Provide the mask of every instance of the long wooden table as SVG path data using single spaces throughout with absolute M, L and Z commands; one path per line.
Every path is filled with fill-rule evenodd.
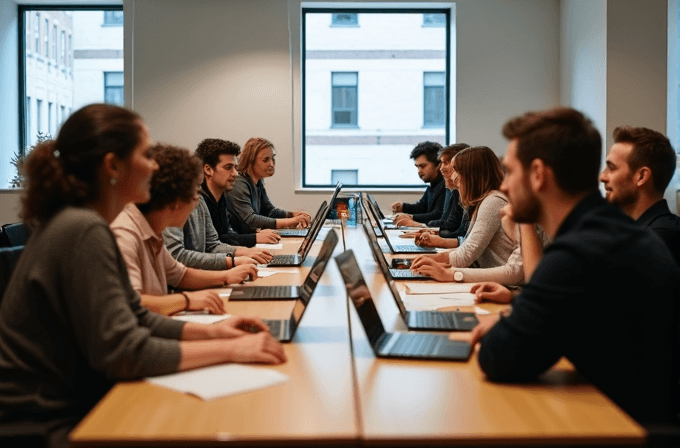
M 572 445 L 643 445 L 645 440 L 645 431 L 593 386 L 584 382 L 566 361 L 561 361 L 535 384 L 498 384 L 487 381 L 477 365 L 475 353 L 468 362 L 442 362 L 378 359 L 373 355 L 355 310 L 348 304 L 342 280 L 335 263 L 330 262 L 292 342 L 285 345 L 288 362 L 280 366 L 266 366 L 288 375 L 292 380 L 282 385 L 207 402 L 140 381 L 118 383 L 77 427 L 70 437 L 75 447 L 120 445 L 135 446 L 342 445 L 398 446 L 431 445 L 496 446 L 519 445 L 535 446 Z M 358 228 L 347 231 L 347 246 L 353 248 L 387 331 L 407 330 L 383 278 L 372 259 L 363 232 Z M 228 313 L 254 313 L 268 318 L 289 316 L 295 302 L 289 301 L 227 302 Z M 300 284 L 312 261 L 308 260 L 298 274 L 280 274 L 257 280 L 253 284 Z M 284 253 L 294 252 L 301 239 L 285 239 Z M 316 254 L 323 238 L 323 232 L 311 253 Z M 469 333 L 454 333 L 453 338 L 469 338 Z M 498 305 L 484 305 L 488 310 L 497 311 Z M 336 255 L 342 251 L 342 240 L 336 249 Z

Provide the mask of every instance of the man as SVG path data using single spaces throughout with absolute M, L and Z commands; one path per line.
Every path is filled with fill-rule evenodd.
M 439 143 L 426 141 L 417 145 L 411 152 L 410 157 L 414 162 L 419 176 L 424 182 L 429 184 L 423 196 L 418 202 L 413 204 L 397 202 L 392 205 L 392 211 L 397 214 L 393 223 L 398 226 L 421 226 L 431 221 L 441 219 L 443 211 L 445 198 L 445 189 L 443 177 L 439 171 L 438 154 L 443 148 Z
M 196 154 L 203 162 L 204 181 L 201 186 L 200 193 L 209 211 L 214 226 L 219 236 L 219 240 L 224 243 L 237 246 L 253 247 L 257 243 L 278 243 L 280 236 L 277 232 L 271 229 L 264 229 L 258 232 L 239 234 L 231 226 L 225 193 L 233 188 L 238 173 L 236 169 L 237 160 L 241 147 L 236 143 L 219 139 L 210 138 L 202 141 L 196 150 Z
M 482 339 L 478 358 L 480 366 L 489 379 L 499 381 L 522 381 L 536 377 L 565 355 L 577 370 L 640 423 L 670 423 L 674 418 L 677 402 L 678 352 L 676 303 L 680 287 L 680 273 L 669 250 L 649 229 L 637 225 L 627 216 L 604 200 L 598 190 L 601 142 L 599 133 L 585 116 L 572 109 L 560 108 L 517 117 L 504 124 L 503 133 L 510 140 L 503 163 L 507 171 L 501 190 L 508 197 L 512 216 L 519 223 L 539 223 L 552 240 L 531 278 L 513 304 L 512 312 L 506 317 L 497 316 L 482 323 L 472 333 L 472 343 Z
M 613 133 L 614 141 L 606 160 L 606 166 L 600 177 L 605 187 L 607 200 L 618 207 L 626 214 L 641 224 L 649 227 L 662 239 L 673 254 L 676 261 L 680 264 L 680 217 L 670 212 L 666 199 L 663 199 L 664 193 L 676 169 L 676 155 L 668 139 L 662 134 L 647 128 L 626 126 L 616 128 Z

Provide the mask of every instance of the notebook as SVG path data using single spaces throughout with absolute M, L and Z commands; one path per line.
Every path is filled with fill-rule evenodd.
M 382 358 L 396 358 L 464 361 L 469 358 L 472 350 L 469 341 L 451 341 L 447 335 L 403 333 L 390 333 L 386 332 L 352 250 L 349 250 L 335 257 L 336 262 L 343 278 L 349 298 L 355 307 L 375 355 Z
M 390 240 L 383 223 L 378 217 L 373 205 L 370 200 L 364 202 L 369 211 L 369 215 L 371 215 L 376 223 L 385 241 L 390 249 L 391 253 L 397 254 L 412 253 L 436 253 L 436 249 L 418 246 L 414 244 L 406 245 L 393 245 Z M 378 236 L 378 232 L 371 226 L 376 236 Z
M 239 285 L 231 286 L 232 290 L 229 299 L 231 301 L 246 300 L 281 300 L 302 299 L 307 294 L 311 295 L 316 287 L 320 277 L 323 273 L 328 262 L 338 241 L 337 233 L 332 229 L 330 229 L 309 273 L 300 287 L 296 286 L 243 286 Z
M 315 221 L 319 219 L 324 209 L 323 203 L 319 208 L 314 218 L 311 222 L 309 228 L 303 229 L 285 229 L 277 230 L 280 236 L 285 237 L 303 237 L 307 236 L 310 231 L 313 227 Z M 336 185 L 334 194 L 332 196 L 332 200 L 336 197 L 342 187 L 342 185 L 339 181 Z

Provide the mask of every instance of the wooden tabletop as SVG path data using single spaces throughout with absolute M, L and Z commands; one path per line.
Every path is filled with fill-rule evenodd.
M 123 445 L 131 446 L 308 445 L 314 444 L 390 446 L 407 445 L 559 445 L 578 444 L 601 445 L 642 445 L 645 439 L 645 431 L 594 387 L 581 379 L 568 362 L 563 360 L 533 384 L 498 384 L 487 381 L 478 366 L 475 353 L 468 362 L 443 362 L 377 359 L 373 354 L 355 310 L 349 307 L 341 277 L 334 262 L 330 261 L 292 342 L 285 345 L 288 362 L 280 366 L 260 368 L 275 369 L 289 376 L 291 381 L 270 388 L 209 401 L 205 401 L 140 381 L 118 383 L 70 435 L 75 447 Z M 387 331 L 407 331 L 396 306 L 371 256 L 361 228 L 348 230 L 346 244 L 354 250 Z M 227 302 L 228 312 L 256 314 L 266 318 L 288 316 L 294 301 L 273 301 L 269 302 Z M 300 284 L 312 263 L 308 259 L 299 274 L 279 274 L 256 280 L 253 284 Z M 293 252 L 301 239 L 286 238 L 283 254 Z M 501 307 L 489 304 L 482 307 L 495 313 Z M 317 254 L 324 233 L 310 252 Z M 470 333 L 456 333 L 453 337 L 466 339 Z M 342 239 L 334 254 L 342 252 Z

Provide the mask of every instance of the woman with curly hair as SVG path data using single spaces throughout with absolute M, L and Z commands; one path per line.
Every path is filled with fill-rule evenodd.
M 142 305 L 161 314 L 170 315 L 182 311 L 205 309 L 215 314 L 225 313 L 223 300 L 213 291 L 203 289 L 233 283 L 239 283 L 248 278 L 257 278 L 257 269 L 253 264 L 247 264 L 220 271 L 198 269 L 187 267 L 174 259 L 163 243 L 162 233 L 166 227 L 182 227 L 199 201 L 198 191 L 202 176 L 202 168 L 198 158 L 185 149 L 167 145 L 157 145 L 149 150 L 159 169 L 152 176 L 150 188 L 151 200 L 142 204 L 129 203 L 112 223 L 111 227 L 126 264 L 133 288 L 141 295 Z M 168 294 L 167 285 L 184 290 L 200 290 L 196 291 Z
M 0 305 L 0 422 L 33 421 L 46 425 L 49 447 L 67 447 L 67 434 L 116 381 L 170 373 L 225 362 L 262 362 L 276 364 L 286 360 L 282 345 L 265 330 L 253 335 L 243 329 L 253 326 L 266 330 L 266 325 L 257 318 L 232 318 L 211 326 L 173 320 L 145 309 L 131 284 L 125 264 L 109 225 L 128 202 L 141 203 L 150 199 L 150 180 L 157 166 L 149 151 L 151 144 L 145 124 L 137 114 L 120 107 L 104 104 L 93 104 L 74 112 L 63 124 L 55 141 L 45 142 L 34 149 L 26 160 L 27 187 L 22 201 L 24 222 L 32 228 L 31 236 L 17 264 Z
M 300 211 L 291 212 L 276 208 L 268 198 L 264 185 L 263 179 L 274 175 L 275 169 L 275 155 L 274 145 L 269 141 L 263 138 L 251 138 L 245 144 L 239 158 L 238 168 L 239 174 L 233 188 L 227 195 L 229 211 L 234 219 L 234 227 L 238 233 L 252 233 L 259 229 L 270 229 L 300 227 L 307 227 L 312 219 L 308 213 Z
M 503 171 L 499 160 L 490 148 L 483 146 L 477 146 L 462 150 L 453 158 L 452 165 L 461 204 L 465 209 L 470 219 L 466 235 L 459 246 L 451 251 L 417 257 L 412 264 L 412 269 L 417 272 L 428 275 L 439 281 L 475 282 L 494 281 L 507 285 L 518 285 L 523 279 L 522 258 L 518 242 L 507 233 L 501 222 L 502 215 L 501 210 L 508 202 L 506 197 L 498 190 L 503 180 Z M 514 229 L 508 229 L 510 233 L 514 235 Z

